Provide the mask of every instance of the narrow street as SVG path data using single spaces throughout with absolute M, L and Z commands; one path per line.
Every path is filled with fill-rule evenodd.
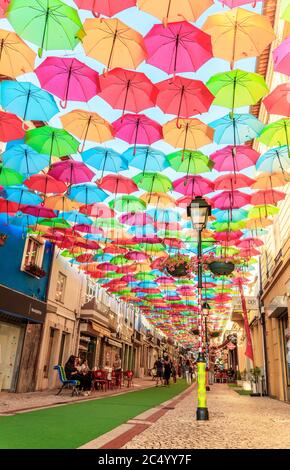
M 197 399 L 195 386 L 190 395 L 186 396 L 174 409 L 169 411 L 155 423 L 146 430 L 132 439 L 122 448 L 129 449 L 249 449 L 290 449 L 290 406 L 285 403 L 265 397 L 258 397 L 242 396 L 229 388 L 227 384 L 214 384 L 208 394 L 209 421 L 196 421 L 195 415 Z

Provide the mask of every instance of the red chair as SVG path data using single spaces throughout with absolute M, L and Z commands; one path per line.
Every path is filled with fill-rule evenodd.
M 95 384 L 97 384 L 98 388 L 101 387 L 101 389 L 107 391 L 108 383 L 107 376 L 107 372 L 103 370 L 92 371 L 92 390 L 95 390 Z
M 127 387 L 131 387 L 133 384 L 133 371 L 129 370 L 128 370 L 124 372 L 123 377 L 123 381 L 125 385 L 125 381 L 127 381 Z

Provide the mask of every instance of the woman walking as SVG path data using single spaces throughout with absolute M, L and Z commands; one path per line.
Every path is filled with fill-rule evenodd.
M 171 364 L 167 355 L 164 359 L 164 364 L 163 362 L 164 370 L 164 378 L 165 386 L 169 386 L 169 384 L 171 373 Z

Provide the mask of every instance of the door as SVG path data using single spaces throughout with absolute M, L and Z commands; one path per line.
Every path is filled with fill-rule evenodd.
M 27 324 L 23 347 L 22 352 L 17 388 L 17 392 L 30 392 L 35 391 L 36 379 L 36 372 L 38 357 L 39 346 L 42 328 L 42 324 Z
M 19 358 L 19 351 L 21 351 L 21 341 L 23 329 L 21 326 L 11 324 L 4 322 L 0 322 L 0 389 L 7 390 L 14 390 L 14 375 L 18 373 Z
M 289 356 L 289 350 L 290 350 L 288 341 L 288 331 L 289 333 L 288 324 L 288 311 L 286 310 L 284 314 L 279 318 L 281 343 L 282 357 L 283 364 L 282 368 L 284 388 L 284 400 L 289 402 L 290 378 L 290 372 L 288 364 Z

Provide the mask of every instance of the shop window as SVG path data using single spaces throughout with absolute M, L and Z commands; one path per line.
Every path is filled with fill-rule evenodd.
M 36 266 L 40 268 L 42 267 L 43 258 L 44 254 L 44 243 L 42 243 L 34 237 L 30 236 L 26 239 L 26 242 L 24 248 L 23 257 L 21 266 L 21 270 L 26 271 L 29 267 L 34 266 Z
M 55 300 L 61 303 L 64 303 L 65 290 L 66 286 L 67 278 L 63 273 L 59 272 L 58 275 L 56 290 Z

